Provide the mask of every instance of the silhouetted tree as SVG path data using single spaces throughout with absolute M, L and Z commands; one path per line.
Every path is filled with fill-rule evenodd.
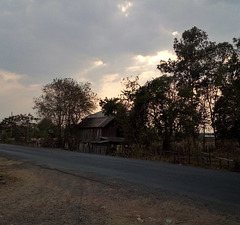
M 15 115 L 7 117 L 2 120 L 0 124 L 1 128 L 5 134 L 9 137 L 14 138 L 18 141 L 20 138 L 24 138 L 26 140 L 24 141 L 29 141 L 33 134 L 33 131 L 35 127 L 36 123 L 38 119 L 32 115 L 30 114 L 17 114 L 19 115 Z
M 96 95 L 92 91 L 90 87 L 90 83 L 79 83 L 73 79 L 69 78 L 58 78 L 53 80 L 53 82 L 44 86 L 42 90 L 43 94 L 38 98 L 34 100 L 35 104 L 34 109 L 37 110 L 40 117 L 50 119 L 53 123 L 57 125 L 58 129 L 58 139 L 60 147 L 64 147 L 64 143 L 68 143 L 69 147 L 71 146 L 71 143 L 74 136 L 73 132 L 74 126 L 78 124 L 81 119 L 93 111 L 96 107 Z

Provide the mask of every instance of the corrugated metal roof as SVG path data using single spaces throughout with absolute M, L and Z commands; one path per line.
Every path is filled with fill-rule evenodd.
M 90 115 L 83 119 L 81 123 L 79 125 L 80 128 L 100 128 L 104 127 L 110 123 L 114 118 L 113 116 L 105 116 L 103 112 L 101 110 L 100 112 Z

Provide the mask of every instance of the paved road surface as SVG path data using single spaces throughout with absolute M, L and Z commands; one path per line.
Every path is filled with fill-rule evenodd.
M 202 198 L 208 200 L 226 204 L 233 204 L 240 208 L 240 173 L 235 173 L 202 169 L 169 164 L 152 162 L 146 161 L 96 155 L 85 154 L 60 150 L 26 147 L 0 144 L 0 155 L 9 158 L 21 161 L 26 161 L 53 169 L 60 170 L 74 174 L 83 173 L 90 174 L 88 173 L 95 174 L 96 179 L 101 179 L 102 176 L 125 181 L 169 191 L 173 193 Z

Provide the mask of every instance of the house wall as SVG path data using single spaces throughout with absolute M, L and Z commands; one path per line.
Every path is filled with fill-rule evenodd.
M 115 127 L 111 126 L 108 126 L 102 129 L 102 136 L 105 137 L 117 137 L 117 129 Z
M 109 145 L 108 144 L 104 145 L 98 144 L 84 143 L 80 143 L 79 145 L 79 149 L 77 149 L 81 152 L 88 153 L 92 153 L 97 154 L 106 155 L 107 152 L 109 148 Z
M 79 134 L 80 140 L 89 140 L 93 141 L 96 140 L 100 140 L 100 137 L 117 137 L 117 128 L 115 127 L 113 121 L 103 128 L 82 128 L 79 130 Z
M 86 129 L 81 129 L 79 133 L 80 140 L 99 140 L 102 135 L 102 129 L 100 128 L 84 128 Z
M 118 135 L 117 129 L 113 120 L 110 123 L 103 127 L 82 128 L 81 127 L 78 131 L 79 142 L 78 149 L 78 150 L 82 152 L 89 153 L 102 154 L 106 154 L 108 153 L 110 148 L 111 148 L 111 144 L 109 143 L 102 143 L 97 141 L 100 141 L 101 137 L 117 137 Z

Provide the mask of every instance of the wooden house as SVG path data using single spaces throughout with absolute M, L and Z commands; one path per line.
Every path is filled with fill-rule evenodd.
M 78 137 L 80 141 L 79 148 L 80 151 L 84 152 L 102 154 L 114 154 L 118 146 L 119 145 L 124 142 L 124 138 L 120 137 L 118 127 L 115 120 L 114 116 L 107 116 L 101 111 L 94 114 L 90 115 L 83 119 L 81 123 L 78 126 Z

